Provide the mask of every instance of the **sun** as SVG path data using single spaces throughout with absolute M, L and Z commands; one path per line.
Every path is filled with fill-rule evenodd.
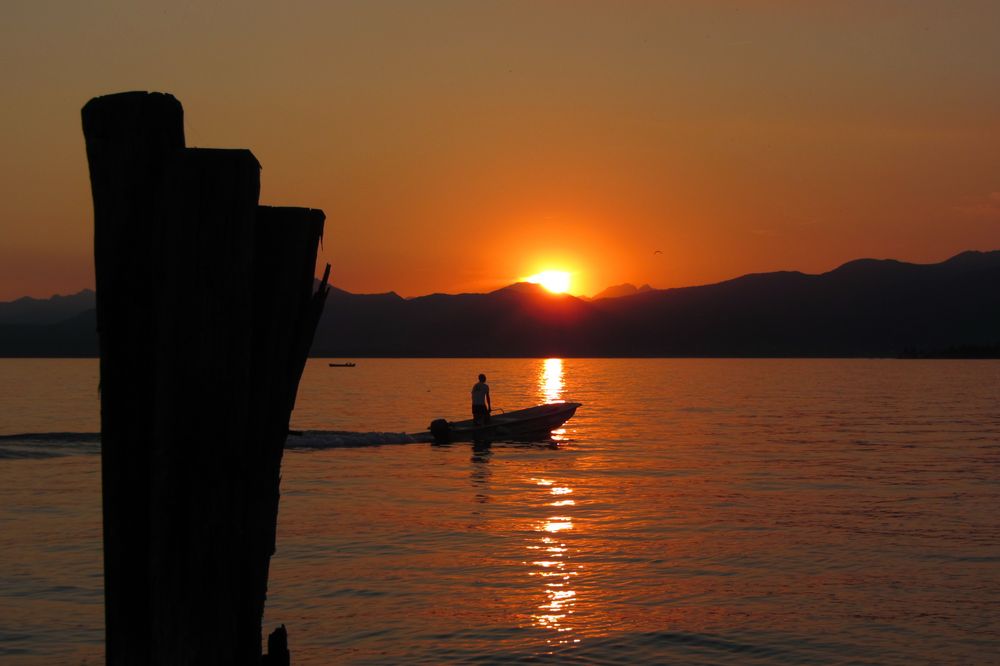
M 552 293 L 563 293 L 569 290 L 570 284 L 570 273 L 563 271 L 547 270 L 524 279 L 524 281 L 540 285 Z

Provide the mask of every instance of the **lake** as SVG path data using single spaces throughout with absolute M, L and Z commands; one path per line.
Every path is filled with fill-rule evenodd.
M 564 663 L 597 664 L 941 664 L 995 663 L 1000 637 L 1000 361 L 649 359 L 358 359 L 355 368 L 329 368 L 326 360 L 312 359 L 305 371 L 293 420 L 294 429 L 371 433 L 330 437 L 327 445 L 291 447 L 285 454 L 276 556 L 272 564 L 264 633 L 286 623 L 294 666 L 329 664 Z M 14 664 L 103 664 L 99 441 L 98 430 L 97 360 L 0 360 L 0 497 L 0 661 Z M 468 392 L 480 371 L 488 375 L 494 406 L 509 410 L 557 399 L 584 403 L 554 444 L 433 445 L 371 443 L 400 441 L 394 433 L 423 431 L 432 418 L 468 419 Z

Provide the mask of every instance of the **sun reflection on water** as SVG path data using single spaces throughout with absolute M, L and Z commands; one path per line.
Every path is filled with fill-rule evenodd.
M 563 368 L 563 360 L 559 358 L 551 358 L 543 360 L 538 376 L 538 394 L 544 403 L 565 402 L 563 398 L 564 385 Z M 566 441 L 566 428 L 558 428 L 551 432 L 551 439 L 556 442 Z
M 559 358 L 550 358 L 544 360 L 539 375 L 538 383 L 539 387 L 539 393 L 545 403 L 559 402 L 563 402 L 562 395 L 564 389 L 563 370 L 563 361 Z
M 534 568 L 529 575 L 539 577 L 542 581 L 542 599 L 532 616 L 532 623 L 538 627 L 553 631 L 555 635 L 546 641 L 551 645 L 565 645 L 577 643 L 581 640 L 572 636 L 573 628 L 569 623 L 575 608 L 577 593 L 572 587 L 573 578 L 579 574 L 580 567 L 574 567 L 568 560 L 570 549 L 559 537 L 575 528 L 572 517 L 564 515 L 553 515 L 536 524 L 534 529 L 543 534 L 529 546 L 527 550 L 537 552 L 540 557 L 525 563 Z M 574 506 L 576 501 L 568 499 L 558 499 L 574 492 L 571 488 L 549 479 L 531 479 L 555 501 L 549 502 L 547 506 Z
M 573 523 L 569 517 L 559 516 L 554 516 L 549 518 L 542 528 L 546 531 L 554 533 L 565 530 L 571 530 L 573 527 Z

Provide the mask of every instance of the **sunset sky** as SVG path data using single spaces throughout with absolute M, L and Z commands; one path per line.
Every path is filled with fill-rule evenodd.
M 61 2 L 6 0 L 0 10 L 0 151 L 0 300 L 74 292 L 93 285 L 91 204 L 79 110 L 91 96 L 134 89 L 172 92 L 185 106 L 188 146 L 250 148 L 263 165 L 261 203 L 321 207 L 328 215 L 322 259 L 332 264 L 332 283 L 353 292 L 395 291 L 403 295 L 490 290 L 546 269 L 572 273 L 571 293 L 591 294 L 622 281 L 666 287 L 707 283 L 751 272 L 791 269 L 820 273 L 857 257 L 889 257 L 918 262 L 937 262 L 965 249 L 1000 249 L 1000 3 L 995 0 L 858 0 L 513 1 L 203 2 Z

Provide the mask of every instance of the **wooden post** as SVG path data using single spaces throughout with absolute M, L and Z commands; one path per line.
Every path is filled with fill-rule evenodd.
M 154 275 L 150 254 L 159 225 L 161 185 L 168 158 L 184 146 L 182 106 L 173 96 L 135 92 L 93 99 L 81 110 L 94 204 L 94 241 L 100 369 L 102 440 L 102 482 L 106 644 L 107 664 L 149 663 L 150 625 L 147 611 L 149 601 L 150 467 L 155 373 L 151 365 L 154 299 L 151 290 Z
M 180 119 L 180 105 L 167 96 L 129 93 L 92 100 L 83 110 L 95 205 L 95 254 L 98 272 L 98 320 L 102 354 L 102 423 L 105 532 L 107 651 L 109 664 L 253 664 L 261 662 L 261 620 L 276 526 L 281 457 L 298 384 L 326 292 L 325 285 L 313 295 L 313 271 L 324 219 L 321 210 L 258 208 L 259 164 L 249 151 L 186 149 L 174 142 L 160 150 L 146 150 L 131 160 L 149 168 L 136 170 L 118 155 L 134 156 L 144 137 L 171 134 L 147 124 L 170 114 L 149 112 L 173 104 Z M 113 246 L 133 257 L 127 263 L 100 250 L 109 237 Z M 127 290 L 127 297 L 105 298 L 118 289 Z M 112 125 L 119 132 L 94 132 Z
M 252 514 L 268 517 L 246 527 L 253 537 L 253 548 L 258 556 L 247 561 L 251 568 L 247 573 L 255 604 L 245 607 L 253 613 L 244 618 L 247 631 L 257 631 L 259 644 L 270 557 L 274 552 L 279 496 L 280 463 L 298 386 L 327 293 L 328 265 L 318 292 L 312 295 L 318 239 L 322 236 L 325 217 L 322 211 L 312 209 L 262 206 L 257 209 L 256 232 L 257 240 L 252 288 L 257 304 L 252 328 L 255 333 L 251 373 L 253 392 L 250 398 L 254 454 L 259 458 L 250 473 L 254 475 L 255 492 L 249 499 L 254 507 Z M 302 256 L 313 258 L 303 263 Z

